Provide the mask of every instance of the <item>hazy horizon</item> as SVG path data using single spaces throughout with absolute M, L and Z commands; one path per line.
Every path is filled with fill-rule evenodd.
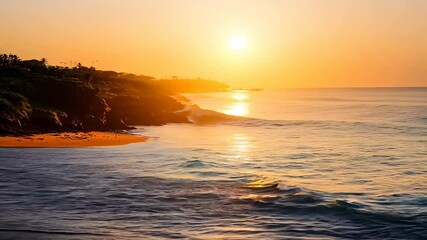
M 388 1 L 271 1 L 267 3 L 260 1 L 199 1 L 189 0 L 167 1 L 120 1 L 116 0 L 74 1 L 33 0 L 17 1 L 0 0 L 0 6 L 4 13 L 0 17 L 0 28 L 2 35 L 0 42 L 0 52 L 17 54 L 25 59 L 32 58 L 39 59 L 45 57 L 51 65 L 64 65 L 77 62 L 100 69 L 147 75 L 159 78 L 175 76 L 186 78 L 206 78 L 227 83 L 234 87 L 291 88 L 396 87 L 427 87 L 427 77 L 427 1 Z

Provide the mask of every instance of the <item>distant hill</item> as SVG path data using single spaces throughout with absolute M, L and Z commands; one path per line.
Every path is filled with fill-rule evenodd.
M 211 81 L 203 80 L 158 80 L 148 76 L 97 70 L 92 67 L 86 67 L 79 64 L 73 68 L 48 65 L 46 59 L 36 60 L 21 60 L 18 56 L 10 54 L 0 54 L 0 135 L 15 135 L 48 132 L 77 131 L 104 131 L 122 129 L 126 129 L 133 125 L 160 125 L 168 123 L 186 123 L 190 122 L 184 117 L 173 113 L 183 108 L 183 105 L 170 96 L 182 92 L 220 91 L 226 85 Z

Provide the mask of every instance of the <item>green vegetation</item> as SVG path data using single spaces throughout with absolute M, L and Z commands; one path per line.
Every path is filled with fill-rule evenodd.
M 86 67 L 79 64 L 72 68 L 48 65 L 46 59 L 36 60 L 22 60 L 16 55 L 0 54 L 0 134 L 25 134 L 45 132 L 76 131 L 90 131 L 94 130 L 103 131 L 122 129 L 126 129 L 133 125 L 160 125 L 173 122 L 186 123 L 187 119 L 174 113 L 184 107 L 170 95 L 184 92 L 199 92 L 222 91 L 229 86 L 214 81 L 198 79 L 194 80 L 185 80 L 176 78 L 168 80 L 157 80 L 148 76 L 97 70 L 92 67 Z

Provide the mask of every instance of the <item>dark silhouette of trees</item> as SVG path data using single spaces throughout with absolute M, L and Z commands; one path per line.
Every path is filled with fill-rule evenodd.
M 5 54 L 1 54 L 0 57 L 0 66 L 10 66 L 18 64 L 20 62 L 20 58 L 16 55 L 10 54 L 9 55 Z
M 44 65 L 47 65 L 47 59 L 45 58 L 41 58 L 40 62 L 41 61 Z
M 116 81 L 127 82 L 131 85 L 134 84 L 139 85 L 143 84 L 148 89 L 161 89 L 162 91 L 183 93 L 184 92 L 210 92 L 227 91 L 229 85 L 212 80 L 200 78 L 190 79 L 181 78 L 177 76 L 173 76 L 169 79 L 161 79 L 157 80 L 152 77 L 127 73 L 112 71 L 105 71 L 97 70 L 93 67 L 88 67 L 84 66 L 80 63 L 75 63 L 74 67 L 62 66 L 55 66 L 47 65 L 47 60 L 46 58 L 26 60 L 21 60 L 17 55 L 9 54 L 0 54 L 0 75 L 5 74 L 12 76 L 16 75 L 25 76 L 30 75 L 34 76 L 34 73 L 40 74 L 44 76 L 54 77 L 59 79 L 76 80 L 84 81 L 88 84 L 98 81 Z

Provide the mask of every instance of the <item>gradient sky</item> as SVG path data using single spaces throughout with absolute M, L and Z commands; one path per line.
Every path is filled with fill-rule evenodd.
M 66 61 L 75 61 L 101 69 L 129 72 L 153 76 L 159 78 L 175 75 L 183 77 L 203 77 L 225 82 L 237 87 L 318 87 L 427 86 L 427 0 L 300 0 L 296 1 L 276 0 L 151 0 L 0 0 L 0 52 L 18 54 L 22 59 L 46 57 L 50 64 L 59 65 Z M 230 49 L 229 42 L 233 35 L 245 36 L 247 40 L 247 48 L 238 51 Z

